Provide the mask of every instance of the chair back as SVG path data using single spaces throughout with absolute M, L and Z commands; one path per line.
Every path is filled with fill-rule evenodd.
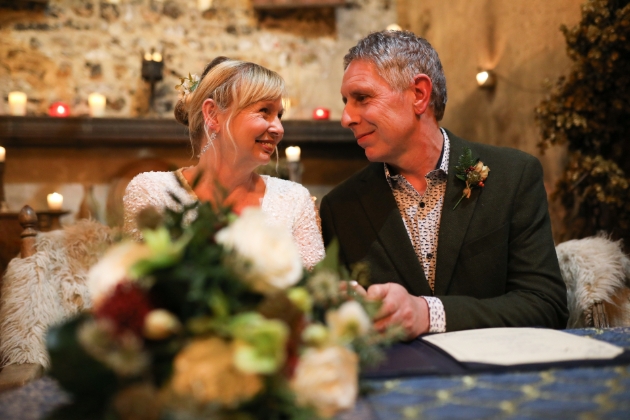
M 557 245 L 556 249 L 562 275 L 567 287 L 567 298 L 569 309 L 569 315 L 568 328 L 594 327 L 601 328 L 620 326 L 630 326 L 630 260 L 623 251 L 621 243 L 613 241 L 602 235 L 576 240 L 571 240 Z
M 23 370 L 24 365 L 32 365 L 38 373 L 49 366 L 49 359 L 45 344 L 45 337 L 48 327 L 91 307 L 91 301 L 87 286 L 87 274 L 90 267 L 94 265 L 112 241 L 112 234 L 110 228 L 91 220 L 83 220 L 59 230 L 44 232 L 37 232 L 37 216 L 31 207 L 25 206 L 20 213 L 19 219 L 23 229 L 21 236 L 21 255 L 10 261 L 3 281 L 0 305 L 0 367 L 5 366 L 0 374 L 0 378 L 7 371 Z

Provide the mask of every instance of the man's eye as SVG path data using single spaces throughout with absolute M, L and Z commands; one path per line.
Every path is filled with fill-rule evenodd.
M 364 95 L 358 95 L 357 94 L 356 99 L 358 102 L 363 102 L 367 97 Z
M 267 113 L 269 112 L 268 109 L 269 108 L 261 108 L 259 112 L 263 113 Z
M 279 119 L 282 119 L 283 113 L 279 113 L 278 116 Z

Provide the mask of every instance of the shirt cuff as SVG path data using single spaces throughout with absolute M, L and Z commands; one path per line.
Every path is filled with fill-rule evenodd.
M 429 333 L 441 333 L 446 332 L 446 323 L 445 312 L 443 304 L 440 299 L 436 297 L 422 296 L 426 301 L 428 305 L 429 311 Z

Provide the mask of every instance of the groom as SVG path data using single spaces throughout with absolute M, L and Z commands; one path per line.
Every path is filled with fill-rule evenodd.
M 337 237 L 340 245 L 340 257 L 348 266 L 363 260 L 370 265 L 372 285 L 366 290 L 368 298 L 383 301 L 376 324 L 379 329 L 396 323 L 404 327 L 407 340 L 428 332 L 442 332 L 477 328 L 534 326 L 564 329 L 568 316 L 565 286 L 561 277 L 551 232 L 541 166 L 537 159 L 520 151 L 469 142 L 439 127 L 447 101 L 445 77 L 438 55 L 428 42 L 410 32 L 385 31 L 371 34 L 359 42 L 344 58 L 345 71 L 341 91 L 345 106 L 341 123 L 351 129 L 371 164 L 330 192 L 321 202 L 322 229 L 326 245 Z M 460 158 L 468 148 L 482 164 L 460 168 L 468 184 L 456 177 Z

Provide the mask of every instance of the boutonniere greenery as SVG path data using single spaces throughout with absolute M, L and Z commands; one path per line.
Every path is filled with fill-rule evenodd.
M 490 170 L 489 167 L 484 165 L 482 161 L 473 158 L 471 148 L 464 148 L 463 154 L 459 157 L 458 164 L 456 167 L 456 177 L 465 182 L 465 187 L 462 195 L 453 208 L 454 211 L 464 197 L 469 199 L 473 188 L 477 187 L 482 188 L 487 177 Z

